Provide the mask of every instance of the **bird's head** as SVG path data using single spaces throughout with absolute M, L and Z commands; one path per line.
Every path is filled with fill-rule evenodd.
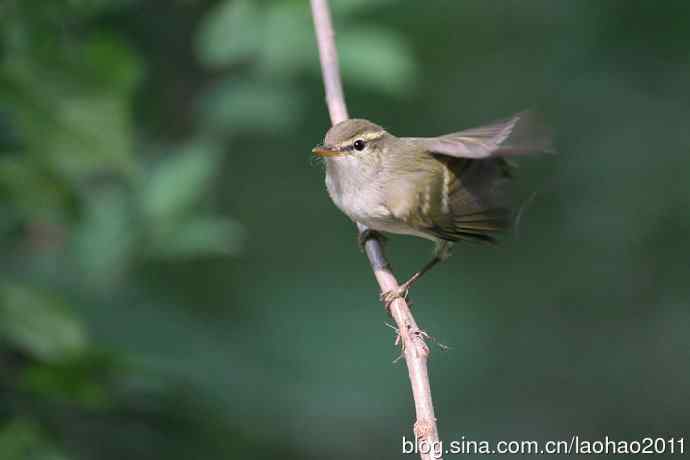
M 352 156 L 364 159 L 377 156 L 383 149 L 385 139 L 390 135 L 381 127 L 365 119 L 350 119 L 341 122 L 335 125 L 327 132 L 323 144 L 318 145 L 311 151 L 315 154 L 324 157 Z

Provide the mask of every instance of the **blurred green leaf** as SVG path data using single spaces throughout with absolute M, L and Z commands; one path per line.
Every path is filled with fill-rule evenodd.
M 245 237 L 244 227 L 232 219 L 215 217 L 194 217 L 180 223 L 168 232 L 156 234 L 156 240 L 153 244 L 157 256 L 164 257 L 194 257 L 228 255 L 233 255 L 239 252 Z
M 118 95 L 126 100 L 139 82 L 143 75 L 142 64 L 135 54 L 115 36 L 105 35 L 99 35 L 90 38 L 78 52 L 82 53 L 81 59 L 85 60 L 79 76 L 88 81 L 89 86 L 86 91 L 101 90 L 107 94 Z
M 196 47 L 199 58 L 204 65 L 211 67 L 221 67 L 253 55 L 260 45 L 263 32 L 262 19 L 256 7 L 256 2 L 245 0 L 227 0 L 220 3 L 208 12 L 202 21 L 198 33 Z
M 262 46 L 258 55 L 261 73 L 268 75 L 279 75 L 282 79 L 286 79 L 310 68 L 315 70 L 319 68 L 318 56 L 310 10 L 306 2 L 278 2 L 271 5 L 265 14 L 266 27 L 262 42 Z
M 208 188 L 210 180 L 217 168 L 220 157 L 217 147 L 204 143 L 193 143 L 161 159 L 144 185 L 141 197 L 141 203 L 144 213 L 154 225 L 158 222 L 167 221 L 178 218 L 200 204 Z
M 82 324 L 69 310 L 65 304 L 56 298 L 28 287 L 16 285 L 5 285 L 0 287 L 0 334 L 8 341 L 21 350 L 39 359 L 49 362 L 56 362 L 70 358 L 84 351 L 87 344 L 87 336 Z
M 35 138 L 33 143 L 35 151 L 44 152 L 48 155 L 53 165 L 59 170 L 72 177 L 113 170 L 118 173 L 130 173 L 134 167 L 130 156 L 131 152 L 128 101 L 117 95 L 107 94 L 103 95 L 76 95 L 62 102 L 54 113 L 55 118 L 53 126 L 45 126 L 44 137 Z
M 302 117 L 302 113 L 299 94 L 292 88 L 260 81 L 238 81 L 233 79 L 225 81 L 206 95 L 202 102 L 202 114 L 205 126 L 217 133 L 255 132 L 259 131 L 274 132 L 294 126 Z
M 403 38 L 397 33 L 378 27 L 355 27 L 344 30 L 338 37 L 338 46 L 343 77 L 363 86 L 368 86 L 375 90 L 382 91 L 392 94 L 399 94 L 410 88 L 415 76 L 415 69 L 414 60 L 410 50 L 405 44 Z
M 130 119 L 130 97 L 138 77 L 138 64 L 127 49 L 110 38 L 97 38 L 77 47 L 68 56 L 38 54 L 13 56 L 0 64 L 0 102 L 11 107 L 21 142 L 29 154 L 72 180 L 76 180 L 85 174 L 101 172 L 131 173 L 134 167 L 131 144 L 132 138 Z
M 59 451 L 44 438 L 35 424 L 24 420 L 15 420 L 0 427 L 0 452 L 2 460 L 69 460 L 69 458 Z
M 23 220 L 42 219 L 57 219 L 70 207 L 73 196 L 64 183 L 46 173 L 41 167 L 39 163 L 27 157 L 9 156 L 0 157 L 0 191 L 6 191 L 8 200 L 19 212 Z
M 94 283 L 98 288 L 111 284 L 119 280 L 129 263 L 138 233 L 133 217 L 133 207 L 124 189 L 116 187 L 108 187 L 96 191 L 87 197 L 82 219 L 76 229 L 73 241 L 73 247 L 86 284 Z
M 32 365 L 22 372 L 20 385 L 23 390 L 28 391 L 52 401 L 62 401 L 96 409 L 106 407 L 111 403 L 108 388 L 116 369 L 113 357 L 109 354 L 91 351 L 56 363 L 41 363 Z

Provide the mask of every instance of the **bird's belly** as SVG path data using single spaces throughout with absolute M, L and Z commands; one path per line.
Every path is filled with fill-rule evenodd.
M 376 230 L 383 230 L 383 227 L 389 225 L 395 218 L 383 202 L 378 200 L 365 190 L 356 192 L 344 193 L 338 197 L 332 196 L 333 200 L 340 209 L 353 220 Z
M 386 195 L 379 181 L 374 178 L 365 178 L 360 175 L 360 171 L 354 166 L 349 164 L 348 158 L 340 158 L 339 168 L 353 168 L 349 174 L 341 175 L 339 170 L 335 168 L 334 162 L 329 160 L 325 182 L 330 196 L 335 205 L 352 220 L 362 224 L 373 230 L 390 233 L 411 235 L 434 239 L 428 235 L 416 229 L 394 215 L 385 200 Z
M 367 222 L 361 222 L 371 229 L 394 234 L 406 235 L 410 235 L 435 240 L 432 236 L 418 230 L 404 222 L 394 217 L 387 219 L 371 219 Z
M 338 208 L 354 221 L 362 224 L 373 230 L 390 233 L 416 236 L 434 240 L 435 238 L 423 232 L 419 231 L 394 215 L 384 202 L 383 197 L 379 190 L 364 187 L 360 189 L 353 189 L 347 190 L 341 189 L 339 194 L 334 193 L 330 193 L 332 199 Z

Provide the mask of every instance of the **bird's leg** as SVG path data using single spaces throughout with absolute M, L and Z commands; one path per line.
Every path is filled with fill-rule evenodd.
M 450 254 L 451 243 L 445 241 L 437 243 L 435 248 L 434 255 L 431 260 L 424 265 L 420 270 L 415 273 L 405 282 L 396 289 L 391 290 L 381 294 L 380 299 L 384 304 L 388 312 L 390 313 L 390 307 L 393 301 L 398 298 L 406 299 L 408 295 L 409 291 L 413 284 L 417 282 L 421 277 L 439 263 L 445 261 Z
M 358 233 L 358 243 L 361 250 L 363 253 L 365 250 L 365 246 L 366 242 L 370 239 L 375 239 L 379 241 L 382 245 L 386 240 L 385 236 L 376 230 L 372 230 L 367 228 L 365 231 Z
M 437 264 L 443 260 L 439 256 L 435 256 L 418 271 L 412 275 L 409 279 L 397 288 L 381 294 L 380 299 L 385 305 L 386 310 L 390 311 L 390 307 L 393 301 L 398 298 L 407 298 L 409 290 L 413 285 L 416 282 L 427 272 Z

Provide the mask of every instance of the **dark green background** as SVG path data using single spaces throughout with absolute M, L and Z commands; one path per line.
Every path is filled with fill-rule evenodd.
M 329 127 L 308 5 L 305 1 L 253 1 L 3 0 L 0 4 L 0 454 L 2 460 L 306 458 L 400 458 L 401 436 L 411 437 L 414 415 L 404 362 L 390 363 L 398 354 L 367 261 L 357 248 L 353 225 L 330 202 L 323 183 L 323 168 L 309 153 Z M 350 114 L 375 120 L 397 135 L 435 135 L 485 123 L 531 106 L 540 109 L 555 128 L 560 155 L 520 161 L 518 194 L 535 196 L 523 214 L 519 231 L 497 248 L 458 245 L 452 258 L 413 289 L 414 310 L 420 325 L 450 350 L 435 347 L 429 364 L 441 439 L 568 439 L 573 432 L 589 439 L 686 436 L 689 424 L 690 172 L 690 4 L 684 1 L 332 1 Z M 393 236 L 386 248 L 398 276 L 407 276 L 429 256 L 428 242 Z

